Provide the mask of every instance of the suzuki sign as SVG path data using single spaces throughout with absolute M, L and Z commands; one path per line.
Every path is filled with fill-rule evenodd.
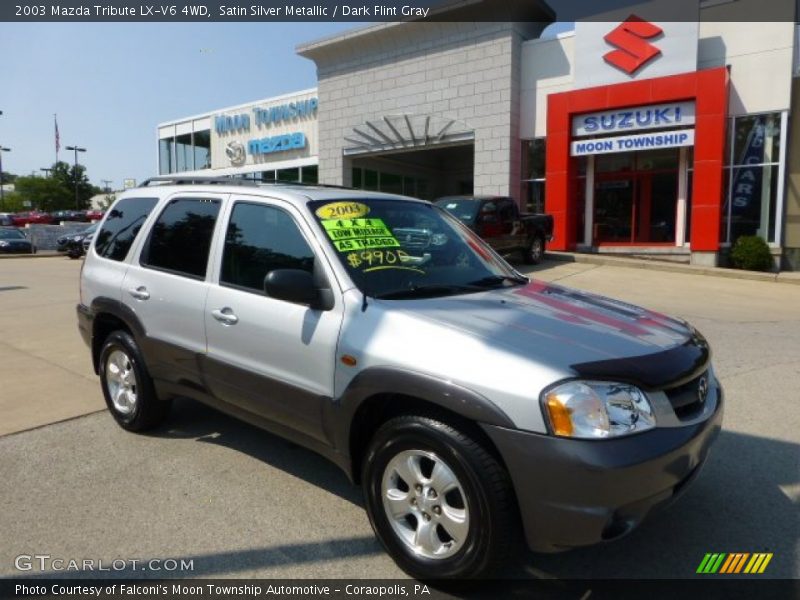
M 577 87 L 589 87 L 663 76 L 693 71 L 697 69 L 698 22 L 649 22 L 632 13 L 623 22 L 577 22 L 575 30 L 575 83 Z
M 670 103 L 644 106 L 576 115 L 572 121 L 572 137 L 592 136 L 635 131 L 649 129 L 658 129 L 681 126 L 694 125 L 695 121 L 695 101 L 690 101 Z

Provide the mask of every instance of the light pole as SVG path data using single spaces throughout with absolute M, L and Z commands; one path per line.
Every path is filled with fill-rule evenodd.
M 74 164 L 75 186 L 75 194 L 76 210 L 79 210 L 78 189 L 78 174 L 77 170 L 78 162 L 78 152 L 86 152 L 86 148 L 81 148 L 77 146 L 66 146 L 65 149 L 74 151 Z
M 6 147 L 0 146 L 0 211 L 4 211 L 4 185 L 2 175 L 3 171 L 2 166 L 2 152 L 11 152 L 11 149 Z

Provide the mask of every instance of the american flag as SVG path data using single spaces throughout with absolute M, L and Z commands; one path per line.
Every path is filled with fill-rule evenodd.
M 55 147 L 56 153 L 57 155 L 60 149 L 60 138 L 56 115 L 54 115 L 55 131 Z

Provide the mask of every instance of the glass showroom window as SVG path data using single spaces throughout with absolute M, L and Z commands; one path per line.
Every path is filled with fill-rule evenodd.
M 175 147 L 177 163 L 177 172 L 183 172 L 193 170 L 194 151 L 192 145 L 192 136 L 191 132 L 186 134 L 180 135 L 175 138 Z
M 169 174 L 175 172 L 175 142 L 173 137 L 168 138 L 159 139 L 159 173 L 162 175 Z
M 193 132 L 194 168 L 195 170 L 211 168 L 210 142 L 210 130 L 203 130 Z
M 545 150 L 546 146 L 544 137 L 531 140 L 523 140 L 522 158 L 523 188 L 523 197 L 524 209 L 529 212 L 544 213 L 545 185 Z
M 737 117 L 731 119 L 728 144 L 728 164 L 725 171 L 726 185 L 723 207 L 722 237 L 724 242 L 731 244 L 742 235 L 757 235 L 774 244 L 779 243 L 780 230 L 776 223 L 782 212 L 783 172 L 785 146 L 786 114 L 778 112 Z

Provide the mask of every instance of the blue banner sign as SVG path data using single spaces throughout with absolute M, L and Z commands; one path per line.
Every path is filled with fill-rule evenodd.
M 578 137 L 592 135 L 598 135 L 667 127 L 691 125 L 695 123 L 695 103 L 691 101 L 646 106 L 578 115 L 573 118 L 573 136 Z
M 571 142 L 571 156 L 581 156 L 663 148 L 690 146 L 694 145 L 694 129 L 684 129 L 665 132 L 610 137 L 588 140 L 579 140 Z
M 248 143 L 248 153 L 252 155 L 264 155 L 296 149 L 300 149 L 305 148 L 307 142 L 305 134 L 301 132 L 250 140 Z
M 258 128 L 272 126 L 287 122 L 291 122 L 316 115 L 319 105 L 318 98 L 314 97 L 309 99 L 290 102 L 275 106 L 265 108 L 257 107 L 252 108 L 252 116 L 246 112 L 234 115 L 216 115 L 214 121 L 214 129 L 219 136 L 230 133 L 243 133 L 251 131 L 251 122 Z

